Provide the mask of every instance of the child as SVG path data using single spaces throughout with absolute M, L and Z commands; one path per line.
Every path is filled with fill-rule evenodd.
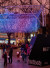
M 20 62 L 20 57 L 19 59 L 20 55 L 20 52 L 17 52 L 17 61 Z

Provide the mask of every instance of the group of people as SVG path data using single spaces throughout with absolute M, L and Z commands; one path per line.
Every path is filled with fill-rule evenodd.
M 26 62 L 27 62 L 26 59 L 27 61 L 27 56 L 31 55 L 30 54 L 30 47 L 28 43 L 24 44 L 22 44 L 21 48 L 21 52 L 22 60 Z
M 13 49 L 11 46 L 8 54 L 6 50 L 4 50 L 3 54 L 4 62 L 4 66 L 7 66 L 7 57 L 9 61 L 9 63 L 12 63 L 12 61 Z
M 17 52 L 17 57 L 18 63 L 20 61 L 19 57 L 21 56 L 22 60 L 26 63 L 27 61 L 27 55 L 29 57 L 32 47 L 30 44 L 30 47 L 28 43 L 25 44 L 22 44 L 20 50 L 21 48 L 21 52 Z M 13 53 L 13 49 L 14 48 L 10 47 L 8 54 L 5 47 L 3 47 L 3 53 L 4 63 L 4 67 L 6 65 L 7 67 L 7 57 L 9 61 L 9 63 L 12 63 L 12 57 Z

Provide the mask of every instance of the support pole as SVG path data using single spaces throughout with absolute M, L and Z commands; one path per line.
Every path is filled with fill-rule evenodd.
M 46 15 L 44 13 L 45 8 L 42 12 L 42 34 L 46 34 Z

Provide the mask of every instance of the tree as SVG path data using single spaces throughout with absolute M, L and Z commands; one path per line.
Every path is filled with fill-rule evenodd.
M 25 33 L 25 42 L 28 42 L 28 38 L 30 35 L 30 33 Z
M 7 33 L 8 39 L 8 45 L 10 45 L 11 34 L 13 33 Z

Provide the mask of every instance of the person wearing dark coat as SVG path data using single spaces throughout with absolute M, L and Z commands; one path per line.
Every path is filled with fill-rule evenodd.
M 4 67 L 6 65 L 7 67 L 7 53 L 6 50 L 3 57 L 4 59 Z
M 12 58 L 13 52 L 13 48 L 11 46 L 9 53 L 9 63 L 12 63 Z

